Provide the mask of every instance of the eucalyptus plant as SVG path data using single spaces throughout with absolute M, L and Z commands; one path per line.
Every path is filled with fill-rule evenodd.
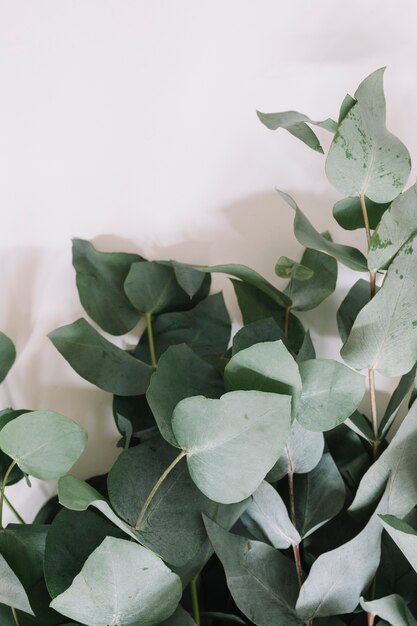
M 284 290 L 244 265 L 197 266 L 169 260 L 148 260 L 137 254 L 100 252 L 89 241 L 73 241 L 73 260 L 79 297 L 88 317 L 50 332 L 51 342 L 80 376 L 112 395 L 112 410 L 120 438 L 120 455 L 107 474 L 84 481 L 68 473 L 86 445 L 86 432 L 69 419 L 51 412 L 6 409 L 0 416 L 1 479 L 0 520 L 4 502 L 12 508 L 19 522 L 0 529 L 0 615 L 5 626 L 219 626 L 232 623 L 265 626 L 417 626 L 417 412 L 416 393 L 417 343 L 417 194 L 415 185 L 404 191 L 411 171 L 410 156 L 403 143 L 386 129 L 382 68 L 369 76 L 342 103 L 337 121 L 316 122 L 297 112 L 257 113 L 262 123 L 271 130 L 283 128 L 317 152 L 324 153 L 312 125 L 334 134 L 324 167 L 329 181 L 344 197 L 333 206 L 333 217 L 342 228 L 356 231 L 366 244 L 367 255 L 316 230 L 290 195 L 279 190 L 276 209 L 283 200 L 294 212 L 294 234 L 305 249 L 299 261 L 280 255 L 274 268 Z M 362 275 L 345 296 L 337 312 L 341 360 L 317 358 L 311 335 L 303 322 L 303 313 L 320 305 L 335 291 L 338 262 Z M 7 497 L 7 486 L 30 475 L 40 479 L 58 479 L 58 496 L 44 504 L 31 524 L 26 524 Z M 243 319 L 242 328 L 231 338 L 231 321 L 221 293 L 210 293 L 213 272 L 230 276 Z M 399 379 L 383 415 L 377 415 L 375 372 Z M 8 338 L 0 334 L 0 378 L 4 378 L 14 359 L 14 348 Z M 107 335 L 126 337 L 116 344 Z

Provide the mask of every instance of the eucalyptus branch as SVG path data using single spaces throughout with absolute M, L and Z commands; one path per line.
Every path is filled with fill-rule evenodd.
M 15 622 L 16 626 L 20 626 L 20 623 L 18 618 L 17 613 L 15 608 L 11 607 L 12 614 Z
M 15 516 L 19 522 L 19 523 L 24 524 L 26 524 L 25 520 L 22 517 L 18 512 L 14 506 L 7 497 L 8 496 L 4 495 L 4 500 L 7 505 L 11 511 Z
M 180 454 L 176 457 L 164 472 L 155 484 L 148 496 L 141 510 L 137 521 L 135 525 L 135 530 L 140 531 L 146 513 L 152 501 L 160 487 L 164 481 L 177 464 L 187 455 L 186 451 L 182 450 Z
M 156 357 L 154 340 L 152 322 L 152 314 L 148 312 L 145 315 L 147 327 L 147 330 L 151 362 L 153 369 L 157 369 L 157 362 Z
M 197 626 L 201 625 L 200 615 L 199 602 L 198 594 L 197 585 L 198 574 L 191 579 L 190 584 L 190 590 L 191 594 L 192 606 L 193 617 L 195 622 Z
M 5 490 L 7 483 L 9 477 L 11 472 L 16 464 L 16 461 L 13 461 L 8 468 L 4 476 L 1 487 L 0 494 L 0 528 L 3 528 L 3 509 L 5 497 Z

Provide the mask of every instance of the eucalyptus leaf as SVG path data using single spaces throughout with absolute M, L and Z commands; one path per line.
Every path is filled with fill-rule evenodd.
M 205 281 L 209 283 L 202 274 L 191 265 L 172 260 L 170 263 L 174 271 L 177 282 L 189 297 L 192 298 L 198 293 Z
M 296 526 L 302 538 L 306 538 L 339 513 L 345 502 L 346 492 L 344 482 L 329 452 L 325 452 L 316 467 L 308 473 L 294 475 L 295 509 Z
M 353 325 L 359 313 L 370 301 L 370 286 L 369 282 L 363 279 L 359 279 L 351 288 L 343 300 L 337 312 L 337 323 L 339 334 L 343 342 L 346 342 L 351 331 Z
M 140 437 L 144 432 L 156 427 L 156 423 L 153 415 L 148 403 L 145 395 L 133 396 L 120 396 L 114 395 L 112 408 L 114 420 L 122 438 L 118 443 L 118 447 L 129 447 L 131 441 L 133 437 Z
M 285 505 L 281 497 L 271 485 L 264 481 L 253 494 L 249 503 L 241 519 L 243 523 L 250 531 L 253 536 L 261 541 L 267 541 L 274 547 L 278 549 L 286 549 L 293 545 L 297 545 L 301 542 L 301 537 L 291 521 Z
M 242 501 L 253 493 L 283 452 L 290 427 L 290 397 L 261 391 L 234 391 L 224 395 L 218 400 L 212 400 L 199 396 L 182 400 L 175 409 L 172 422 L 172 429 L 178 445 L 187 456 L 187 462 L 191 477 L 201 491 L 212 500 L 226 504 Z
M 416 377 L 417 365 L 414 365 L 410 371 L 402 376 L 389 401 L 382 419 L 378 427 L 378 435 L 381 440 L 385 438 L 391 427 L 407 395 L 414 386 Z
M 337 190 L 348 196 L 365 194 L 373 201 L 381 203 L 392 201 L 402 190 L 408 179 L 411 167 L 409 154 L 404 144 L 386 129 L 386 109 L 383 88 L 383 79 L 384 67 L 374 72 L 360 84 L 355 94 L 356 103 L 349 111 L 337 129 L 326 160 L 326 173 L 329 180 Z
M 152 315 L 189 308 L 208 295 L 210 280 L 202 281 L 201 286 L 192 299 L 178 282 L 176 272 L 169 262 L 147 261 L 132 264 L 124 284 L 124 290 L 131 303 L 139 313 Z
M 60 414 L 48 411 L 35 411 L 21 415 L 10 422 L 0 431 L 0 449 L 12 458 L 23 472 L 30 475 L 43 480 L 57 479 L 68 472 L 84 451 L 87 441 L 87 433 L 82 427 Z
M 15 347 L 13 343 L 9 337 L 2 332 L 0 332 L 0 383 L 4 380 L 15 360 L 16 356 L 16 352 Z
M 409 610 L 402 597 L 397 594 L 392 594 L 392 595 L 382 598 L 377 599 L 372 601 L 361 599 L 361 607 L 367 612 L 378 616 L 395 626 L 417 626 L 417 621 Z
M 144 394 L 148 386 L 152 372 L 152 367 L 138 360 L 102 337 L 86 320 L 81 318 L 72 324 L 56 329 L 48 335 L 55 347 L 80 376 L 103 390 L 122 396 L 131 396 Z
M 231 331 L 231 320 L 225 305 L 223 295 L 219 293 L 210 296 L 198 303 L 193 309 L 183 312 L 174 312 L 162 314 L 156 317 L 152 324 L 155 349 L 157 360 L 170 346 L 185 343 L 201 356 L 217 353 L 222 354 L 227 350 Z M 142 337 L 135 351 L 135 356 L 143 361 L 150 362 L 148 336 L 146 332 Z
M 368 256 L 368 265 L 371 270 L 376 270 L 385 267 L 409 239 L 417 233 L 417 227 L 415 218 L 417 211 L 417 184 L 415 184 L 405 192 L 399 195 L 392 203 L 390 207 L 383 216 L 380 223 L 372 235 L 370 242 Z
M 335 243 L 318 232 L 301 211 L 292 197 L 283 191 L 277 190 L 282 199 L 295 211 L 294 226 L 294 232 L 297 239 L 302 245 L 327 254 L 331 256 L 350 268 L 357 271 L 367 271 L 367 263 L 365 258 L 361 252 L 353 247 Z
M 283 331 L 272 317 L 261 319 L 245 325 L 235 334 L 233 338 L 232 357 L 242 350 L 243 350 L 261 342 L 273 342 L 281 340 L 286 347 L 289 348 L 288 343 Z
M 80 239 L 73 239 L 73 264 L 76 271 L 76 282 L 81 304 L 92 319 L 104 330 L 114 335 L 121 335 L 127 333 L 137 324 L 140 316 L 125 294 L 123 286 L 132 264 L 144 260 L 140 255 L 121 252 L 100 252 L 88 241 Z
M 403 247 L 389 267 L 384 283 L 378 293 L 359 313 L 354 323 L 350 334 L 340 353 L 346 362 L 356 369 L 374 368 L 385 376 L 399 376 L 408 372 L 417 360 L 417 319 L 414 321 L 412 312 L 416 305 L 417 283 L 417 252 L 413 251 L 416 244 L 415 237 Z M 372 332 L 368 331 L 372 326 Z
M 276 130 L 279 128 L 283 128 L 314 150 L 323 154 L 323 150 L 317 137 L 308 125 L 311 124 L 323 128 L 331 132 L 335 132 L 337 128 L 337 124 L 330 118 L 322 121 L 314 121 L 303 114 L 293 111 L 287 111 L 276 113 L 264 113 L 257 111 L 258 118 L 269 130 Z
M 271 624 L 286 624 L 286 626 L 302 626 L 304 621 L 297 617 L 294 609 L 299 589 L 296 570 L 293 562 L 272 547 L 260 542 L 248 540 L 228 532 L 223 529 L 210 519 L 206 517 L 204 519 L 210 540 L 225 569 L 228 587 L 237 606 L 250 620 L 258 626 L 271 626 Z
M 346 425 L 350 428 L 357 434 L 363 438 L 370 443 L 374 442 L 375 436 L 373 430 L 372 425 L 368 418 L 363 415 L 363 414 L 356 410 L 346 421 Z
M 295 281 L 306 281 L 311 279 L 314 275 L 314 271 L 302 264 L 292 260 L 285 256 L 281 256 L 278 260 L 275 266 L 275 272 L 279 278 L 287 278 L 292 279 Z
M 356 99 L 351 96 L 347 93 L 346 95 L 342 102 L 339 113 L 338 122 L 338 126 L 343 120 L 347 114 L 356 102 Z
M 303 620 L 309 620 L 322 616 L 330 616 L 353 612 L 359 602 L 361 595 L 371 582 L 379 564 L 380 556 L 380 542 L 382 529 L 377 517 L 374 515 L 362 531 L 353 539 L 340 547 L 320 555 L 313 564 L 308 576 L 301 589 L 296 607 L 297 613 Z
M 7 409 L 0 412 L 0 432 L 4 427 L 4 426 L 17 417 L 29 411 L 26 410 L 17 410 Z M 3 481 L 8 470 L 13 461 L 10 457 L 0 450 L 0 481 Z M 6 484 L 11 485 L 17 483 L 23 478 L 24 474 L 16 464 L 9 473 Z
M 189 614 L 179 605 L 175 611 L 170 617 L 159 624 L 159 626 L 196 626 L 195 622 Z
M 308 248 L 304 252 L 301 260 L 301 264 L 309 269 L 313 272 L 313 276 L 307 281 L 301 284 L 298 280 L 292 280 L 285 291 L 292 301 L 292 309 L 300 311 L 307 311 L 315 308 L 334 292 L 336 286 L 337 274 L 337 263 L 335 259 L 327 254 Z M 329 233 L 324 233 L 324 237 L 331 241 Z
M 279 480 L 291 472 L 297 474 L 303 474 L 309 472 L 315 468 L 319 462 L 323 454 L 324 444 L 324 439 L 322 433 L 304 429 L 297 420 L 292 424 L 290 433 L 285 445 L 285 453 L 279 459 L 272 470 L 268 473 L 267 480 L 273 482 Z
M 358 196 L 344 198 L 336 203 L 333 208 L 333 215 L 338 224 L 343 228 L 347 230 L 354 230 L 365 227 L 364 217 L 360 200 Z M 365 203 L 369 226 L 372 230 L 376 229 L 383 215 L 390 205 L 390 203 L 383 203 L 381 204 L 374 202 L 368 198 L 365 198 Z
M 169 617 L 175 610 L 181 597 L 182 591 L 180 579 L 167 568 L 159 558 L 143 547 L 128 541 L 107 537 L 87 559 L 80 573 L 74 579 L 70 587 L 52 601 L 51 606 L 66 616 L 80 621 L 88 626 L 140 626 L 145 626 L 155 624 Z
M 365 393 L 365 378 L 356 372 L 336 361 L 329 359 L 316 359 L 300 362 L 299 367 L 302 384 L 301 396 L 297 403 L 297 419 L 304 428 L 315 431 L 324 431 L 329 430 L 337 426 L 349 417 L 359 405 Z
M 389 478 L 390 484 L 387 511 L 391 514 L 402 517 L 410 511 L 417 503 L 417 484 L 415 480 L 417 469 L 417 460 L 415 452 L 417 444 L 417 405 L 413 405 L 392 440 L 388 447 L 368 470 L 362 479 L 354 500 L 349 509 L 354 512 L 365 509 L 371 505 L 382 491 Z
M 316 353 L 311 337 L 309 329 L 305 334 L 304 340 L 298 353 L 296 360 L 298 364 L 305 361 L 316 358 Z
M 7 562 L 0 553 L 0 602 L 16 609 L 18 609 L 32 615 L 34 614 L 29 602 L 26 592 L 22 584 Z
M 171 445 L 178 446 L 172 430 L 171 420 L 176 405 L 185 398 L 198 395 L 203 395 L 209 398 L 219 398 L 224 391 L 222 378 L 217 370 L 198 356 L 187 346 L 183 344 L 168 348 L 159 361 L 157 370 L 153 375 L 146 396 L 161 434 Z
M 380 516 L 381 521 L 384 528 L 389 534 L 393 540 L 407 559 L 415 571 L 417 571 L 417 531 L 406 522 L 393 515 L 386 514 Z
M 292 396 L 293 414 L 295 412 L 301 391 L 301 378 L 297 364 L 285 346 L 282 341 L 258 343 L 234 355 L 226 366 L 224 375 L 226 390 L 256 390 L 288 395 Z

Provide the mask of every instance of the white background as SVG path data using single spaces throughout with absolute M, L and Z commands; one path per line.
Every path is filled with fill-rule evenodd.
M 254 111 L 298 110 L 317 120 L 336 115 L 346 91 L 353 93 L 359 82 L 374 69 L 387 64 L 388 128 L 406 142 L 414 159 L 417 153 L 416 3 L 411 0 L 382 1 L 278 0 L 0 0 L 0 259 L 1 277 L 0 328 L 15 340 L 19 356 L 0 394 L 2 406 L 57 410 L 86 426 L 91 439 L 87 453 L 75 467 L 79 477 L 107 470 L 117 455 L 115 444 L 118 436 L 110 418 L 110 395 L 81 380 L 51 345 L 45 334 L 82 316 L 71 261 L 71 237 L 92 239 L 99 249 L 136 251 L 150 258 L 171 258 L 198 263 L 243 262 L 272 279 L 275 260 L 282 254 L 298 258 L 301 249 L 292 236 L 292 213 L 274 193 L 275 185 L 292 193 L 319 230 L 329 229 L 335 238 L 364 249 L 364 232 L 344 233 L 331 218 L 331 209 L 338 196 L 324 178 L 324 158 L 281 130 L 274 133 L 261 126 Z M 337 292 L 314 313 L 306 315 L 320 356 L 337 356 L 340 348 L 334 314 L 349 285 L 359 276 L 341 268 Z M 30 491 L 23 485 L 10 488 L 9 496 L 29 520 L 35 505 L 55 487 L 36 483 Z M 238 323 L 231 287 L 226 287 L 227 300 Z M 318 131 L 324 146 L 329 146 L 329 134 Z M 215 286 L 227 285 L 225 280 L 216 276 Z M 380 406 L 386 404 L 386 394 L 379 393 Z

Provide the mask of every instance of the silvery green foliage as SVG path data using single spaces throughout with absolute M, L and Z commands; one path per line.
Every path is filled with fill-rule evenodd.
M 382 68 L 363 80 L 353 96 L 346 96 L 334 121 L 315 122 L 296 111 L 257 115 L 269 130 L 285 129 L 320 155 L 322 129 L 334 134 L 324 167 L 330 182 L 342 195 L 332 209 L 339 226 L 357 233 L 357 247 L 349 246 L 316 229 L 314 215 L 306 215 L 287 192 L 278 193 L 291 208 L 295 238 L 306 248 L 290 260 L 284 250 L 276 250 L 276 279 L 270 280 L 243 264 L 194 265 L 168 259 L 148 261 L 139 254 L 98 251 L 89 241 L 73 240 L 73 261 L 80 301 L 97 328 L 83 318 L 49 333 L 52 343 L 80 377 L 113 395 L 112 409 L 123 449 L 107 475 L 82 480 L 68 473 L 86 447 L 86 432 L 70 419 L 52 412 L 5 409 L 0 415 L 0 622 L 6 626 L 220 626 L 231 624 L 267 626 L 417 626 L 417 421 L 416 386 L 417 348 L 417 186 L 406 187 L 411 165 L 407 148 L 387 130 Z M 24 478 L 58 479 L 58 497 L 44 503 L 31 525 L 14 524 L 1 528 L 10 485 Z M 343 362 L 315 354 L 316 331 L 303 312 L 326 306 L 336 312 Z M 220 273 L 230 276 L 244 324 L 231 338 L 231 321 L 222 293 L 210 294 L 211 276 Z M 391 377 L 401 376 L 381 416 L 376 413 L 375 371 Z M 0 332 L 0 382 L 15 361 L 15 346 Z M 338 262 L 352 270 L 352 287 L 329 303 L 336 286 Z M 101 333 L 130 334 L 116 345 Z

